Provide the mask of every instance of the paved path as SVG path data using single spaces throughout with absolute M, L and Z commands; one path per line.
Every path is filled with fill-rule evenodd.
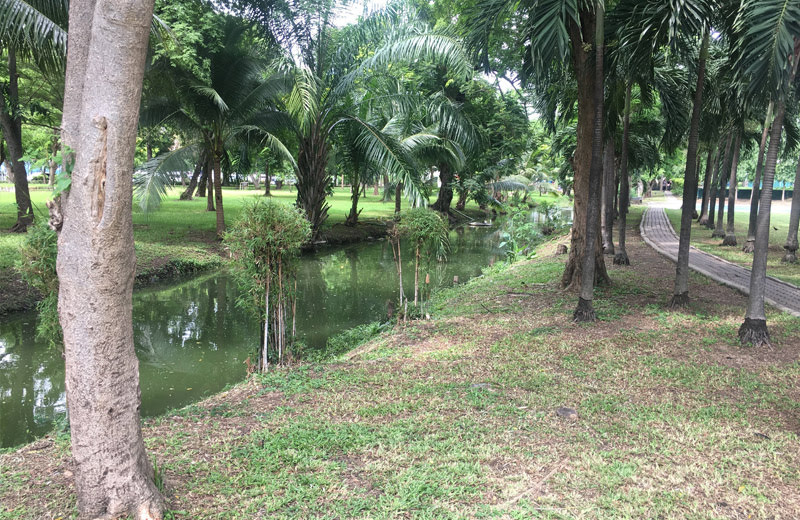
M 689 265 L 691 269 L 709 277 L 718 282 L 733 288 L 745 294 L 749 294 L 750 270 L 732 263 L 710 254 L 691 247 L 689 257 Z M 651 206 L 646 209 L 640 228 L 641 234 L 646 243 L 660 253 L 673 261 L 677 261 L 679 240 L 665 212 L 664 207 Z M 777 308 L 796 316 L 800 316 L 800 288 L 768 276 L 765 300 Z

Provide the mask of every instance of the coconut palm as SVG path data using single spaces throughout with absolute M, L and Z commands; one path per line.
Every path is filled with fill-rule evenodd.
M 766 288 L 766 264 L 769 241 L 772 189 L 787 103 L 800 61 L 800 5 L 790 0 L 747 0 L 743 4 L 736 22 L 742 31 L 742 39 L 738 42 L 741 61 L 738 71 L 746 85 L 746 95 L 751 99 L 770 99 L 774 104 L 775 115 L 770 132 L 769 145 L 763 170 L 763 187 L 760 197 L 747 309 L 744 322 L 738 332 L 741 343 L 757 346 L 770 345 L 770 340 L 766 320 L 764 299 Z

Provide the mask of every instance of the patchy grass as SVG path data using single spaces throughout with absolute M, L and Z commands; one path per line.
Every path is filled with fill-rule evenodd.
M 489 269 L 484 276 L 440 293 L 433 302 L 434 320 L 413 323 L 382 334 L 337 360 L 259 375 L 205 401 L 145 422 L 144 434 L 150 454 L 158 461 L 172 518 L 514 518 L 794 518 L 800 510 L 800 389 L 800 319 L 771 310 L 768 316 L 775 347 L 767 350 L 740 348 L 733 339 L 744 312 L 745 297 L 696 275 L 690 276 L 692 303 L 683 311 L 668 309 L 674 265 L 640 243 L 636 210 L 632 215 L 629 244 L 632 267 L 608 266 L 614 285 L 597 290 L 595 305 L 602 320 L 592 324 L 573 324 L 569 317 L 578 297 L 557 287 L 564 257 L 552 256 L 557 239 L 539 249 L 535 260 Z M 66 445 L 59 439 L 39 450 L 33 445 L 0 456 L 0 518 L 49 518 L 74 516 L 71 468 Z M 554 411 L 562 405 L 577 409 L 578 420 L 561 419 Z
M 722 246 L 722 238 L 711 238 L 712 231 L 703 226 L 698 225 L 697 221 L 693 221 L 691 244 L 699 249 L 718 256 L 730 262 L 749 268 L 752 264 L 753 254 L 742 252 L 742 247 L 747 239 L 749 212 L 735 211 L 735 226 L 738 245 L 734 247 Z M 770 242 L 767 261 L 767 271 L 768 275 L 795 285 L 800 286 L 800 264 L 788 264 L 781 262 L 784 252 L 783 248 L 787 237 L 789 221 L 789 213 L 771 213 Z M 666 212 L 676 232 L 680 229 L 680 210 L 668 209 Z M 773 205 L 786 203 L 773 202 Z M 724 218 L 727 224 L 727 212 Z

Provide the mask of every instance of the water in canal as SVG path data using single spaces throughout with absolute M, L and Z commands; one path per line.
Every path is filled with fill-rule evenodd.
M 259 326 L 250 315 L 236 306 L 237 290 L 235 283 L 225 272 L 205 275 L 180 283 L 138 291 L 134 294 L 133 319 L 136 350 L 140 360 L 143 416 L 151 416 L 196 401 L 242 379 L 245 373 L 245 359 L 253 354 L 259 341 Z M 310 349 L 324 348 L 328 337 L 355 326 L 385 317 L 387 301 L 397 299 L 397 283 L 391 248 L 385 240 L 322 251 L 302 257 L 298 280 L 297 330 L 301 341 Z M 36 313 L 21 313 L 0 320 L 0 447 L 15 446 L 47 433 L 65 412 L 64 365 L 60 350 L 35 339 Z M 454 276 L 464 281 L 479 274 L 483 267 L 503 257 L 496 227 L 464 227 L 451 233 L 452 251 L 448 262 L 434 267 L 430 274 L 434 287 L 451 284 Z M 412 274 L 405 276 L 408 294 L 413 282 Z M 404 273 L 414 273 L 411 263 L 404 266 Z

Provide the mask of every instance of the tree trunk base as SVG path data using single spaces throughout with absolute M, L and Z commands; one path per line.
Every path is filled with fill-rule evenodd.
M 710 230 L 714 230 L 715 229 L 715 225 L 713 221 L 711 220 L 707 220 L 705 224 L 705 227 Z
M 693 210 L 692 215 L 692 219 L 695 220 L 699 218 L 698 212 L 695 210 Z
M 698 223 L 701 226 L 707 226 L 708 222 L 708 217 L 707 215 L 703 215 L 699 218 Z
M 711 236 L 713 238 L 725 238 L 725 232 L 723 231 L 717 230 L 715 229 Z
M 742 251 L 746 253 L 751 253 L 751 255 L 754 251 L 754 239 L 748 239 L 742 248 Z
M 724 246 L 736 246 L 737 244 L 737 240 L 735 234 L 726 234 L 721 245 Z
M 674 309 L 677 308 L 683 308 L 689 305 L 690 300 L 688 291 L 683 293 L 674 295 L 671 300 L 669 306 Z
M 603 253 L 606 255 L 614 256 L 615 254 L 615 249 L 613 243 L 608 243 L 610 244 L 604 244 L 603 247 Z
M 573 314 L 573 322 L 594 322 L 596 319 L 596 314 L 593 308 L 591 300 L 585 300 L 579 297 L 578 305 Z
M 613 261 L 613 265 L 618 265 L 629 266 L 630 262 L 629 258 L 625 250 L 621 250 L 615 254 Z
M 786 254 L 782 257 L 781 262 L 786 263 L 794 264 L 798 262 L 797 261 L 796 251 L 790 250 L 786 250 Z
M 744 322 L 740 327 L 738 333 L 739 340 L 742 345 L 750 345 L 754 347 L 771 347 L 771 343 L 766 320 L 745 318 Z

